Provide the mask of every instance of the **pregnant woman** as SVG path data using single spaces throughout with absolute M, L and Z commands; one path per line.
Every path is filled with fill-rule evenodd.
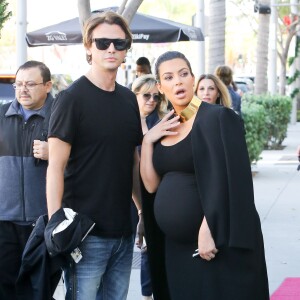
M 154 298 L 160 300 L 187 300 L 191 299 L 212 300 L 269 300 L 268 282 L 264 251 L 264 246 L 259 217 L 254 204 L 253 187 L 250 164 L 241 119 L 232 109 L 203 102 L 194 95 L 194 77 L 189 61 L 181 52 L 170 51 L 161 55 L 156 62 L 155 70 L 158 89 L 171 103 L 174 109 L 163 118 L 158 124 L 148 131 L 143 140 L 141 159 L 141 175 L 145 188 L 144 193 L 149 202 L 154 199 L 153 223 L 145 227 L 152 278 Z

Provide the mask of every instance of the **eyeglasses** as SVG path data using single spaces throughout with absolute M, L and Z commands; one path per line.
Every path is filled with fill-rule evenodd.
M 160 98 L 159 94 L 158 94 L 144 93 L 146 94 L 142 94 L 144 99 L 146 102 L 150 100 L 152 96 L 154 102 L 159 102 Z
M 128 49 L 129 45 L 129 40 L 127 39 L 117 39 L 99 38 L 95 38 L 91 40 L 95 43 L 98 50 L 105 50 L 109 48 L 111 44 L 112 42 L 113 44 L 115 49 L 119 51 L 122 51 Z
M 13 83 L 12 85 L 15 90 L 19 90 L 20 89 L 24 86 L 26 89 L 30 90 L 34 89 L 37 85 L 45 84 L 43 82 L 41 83 L 37 83 L 31 82 L 23 83 L 17 82 L 19 83 Z

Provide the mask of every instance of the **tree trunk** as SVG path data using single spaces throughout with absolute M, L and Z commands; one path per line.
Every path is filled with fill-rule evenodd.
M 123 11 L 122 15 L 127 21 L 129 25 L 130 24 L 132 20 L 133 17 L 137 11 L 140 5 L 142 4 L 143 0 L 131 0 L 130 2 L 125 8 L 124 13 Z
M 281 68 L 279 80 L 279 94 L 281 95 L 285 95 L 286 91 L 286 77 L 287 73 L 286 62 L 284 65 L 282 62 L 281 67 Z
M 122 15 L 125 9 L 126 5 L 128 1 L 129 0 L 123 0 L 120 6 L 119 5 L 118 13 Z
M 90 16 L 91 14 L 90 0 L 78 0 L 78 7 L 79 19 L 81 30 L 82 32 L 84 23 Z
M 226 4 L 225 0 L 210 0 L 209 7 L 209 14 L 208 35 L 209 39 L 208 52 L 208 64 L 206 68 L 209 73 L 214 73 L 215 68 L 219 65 L 223 65 L 225 62 L 225 32 L 226 10 Z
M 127 20 L 128 24 L 130 24 L 132 20 L 133 17 L 137 11 L 140 5 L 142 4 L 143 0 L 132 0 L 127 4 L 128 0 L 123 0 L 118 12 L 120 14 Z M 78 6 L 79 18 L 81 29 L 82 31 L 84 22 L 89 18 L 91 14 L 90 1 L 91 0 L 78 0 Z
M 262 94 L 268 92 L 268 81 L 267 77 L 268 67 L 268 52 L 269 36 L 269 32 L 270 14 L 259 14 L 258 20 L 259 26 L 258 25 L 257 48 L 257 54 L 255 84 L 255 94 Z M 270 5 L 270 1 L 261 1 L 266 5 Z

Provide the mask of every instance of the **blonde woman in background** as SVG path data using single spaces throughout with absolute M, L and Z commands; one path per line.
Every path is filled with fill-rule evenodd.
M 132 87 L 132 91 L 136 94 L 140 113 L 142 125 L 143 135 L 160 120 L 167 112 L 167 101 L 159 92 L 157 87 L 155 77 L 151 74 L 143 75 L 137 78 L 133 83 Z
M 202 74 L 198 80 L 196 85 L 195 94 L 202 100 L 209 103 L 213 104 L 217 104 L 230 108 L 231 106 L 231 100 L 230 95 L 227 88 L 221 80 L 216 76 L 212 74 Z
M 167 113 L 167 100 L 160 94 L 156 85 L 156 81 L 154 76 L 150 74 L 140 76 L 132 83 L 132 91 L 136 94 L 141 118 L 142 130 L 144 135 Z M 141 249 L 141 271 L 140 276 L 141 286 L 142 300 L 148 300 L 152 299 L 152 287 L 149 264 L 146 243 Z M 149 218 L 147 212 L 153 210 L 153 203 L 148 202 L 146 203 L 142 203 L 143 208 L 150 205 L 152 208 L 147 207 L 146 212 L 146 217 L 144 213 L 144 222 L 148 222 Z M 136 209 L 133 207 L 132 211 L 133 219 L 133 223 L 136 224 L 138 220 L 136 213 Z

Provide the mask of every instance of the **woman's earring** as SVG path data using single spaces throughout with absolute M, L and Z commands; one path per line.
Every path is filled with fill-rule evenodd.
M 126 59 L 125 57 L 122 63 L 126 63 Z

